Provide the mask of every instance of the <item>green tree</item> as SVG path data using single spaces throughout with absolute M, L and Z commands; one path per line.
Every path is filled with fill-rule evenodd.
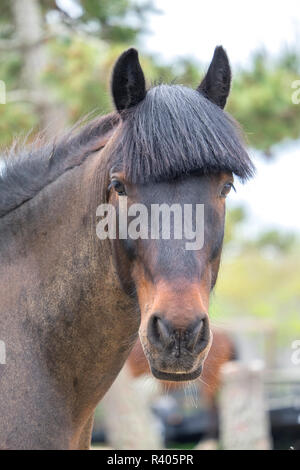
M 260 52 L 254 56 L 251 66 L 236 73 L 233 85 L 233 89 L 228 109 L 242 125 L 246 133 L 250 145 L 270 155 L 273 146 L 287 139 L 296 139 L 300 137 L 300 130 L 299 107 L 292 103 L 292 83 L 299 78 L 300 70 L 300 57 L 298 51 L 287 51 L 275 59 L 268 57 L 266 53 Z
M 55 123 L 58 130 L 65 127 L 67 119 L 72 122 L 97 106 L 102 113 L 110 110 L 110 102 L 107 91 L 108 72 L 117 54 L 131 43 L 136 42 L 144 27 L 145 14 L 152 9 L 150 0 L 136 3 L 131 0 L 72 1 L 77 10 L 63 11 L 60 2 L 45 0 L 16 0 L 4 1 L 0 4 L 0 47 L 3 59 L 0 64 L 0 78 L 6 83 L 7 93 L 7 105 L 0 105 L 0 145 L 9 145 L 16 134 L 27 134 L 31 129 L 48 128 L 49 123 Z M 50 126 L 51 132 L 56 130 Z

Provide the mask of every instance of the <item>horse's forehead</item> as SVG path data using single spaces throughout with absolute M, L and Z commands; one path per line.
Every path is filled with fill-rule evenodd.
M 195 198 L 201 198 L 208 200 L 213 188 L 217 184 L 217 180 L 214 178 L 202 176 L 188 176 L 180 178 L 157 182 L 150 182 L 146 184 L 136 184 L 136 191 L 137 197 L 139 197 L 146 202 L 166 202 L 189 203 Z
M 159 204 L 191 204 L 202 203 L 216 208 L 217 212 L 223 206 L 220 200 L 217 196 L 224 184 L 229 181 L 233 181 L 232 174 L 226 172 L 213 175 L 191 175 L 171 180 L 156 182 L 149 182 L 145 184 L 137 184 L 132 186 L 135 202 L 139 202 L 146 205 L 158 203 Z

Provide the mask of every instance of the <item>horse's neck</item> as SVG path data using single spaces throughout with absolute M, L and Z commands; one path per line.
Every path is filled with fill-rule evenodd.
M 137 333 L 139 321 L 131 301 L 123 292 L 113 271 L 107 245 L 96 237 L 96 208 L 100 201 L 101 188 L 95 188 L 94 172 L 102 171 L 99 155 L 89 156 L 84 164 L 69 171 L 42 191 L 22 209 L 23 217 L 21 213 L 15 215 L 19 221 L 18 230 L 7 245 L 7 250 L 2 249 L 3 255 L 0 270 L 1 282 L 0 309 L 1 313 L 0 324 L 1 340 L 8 344 L 13 357 L 17 358 L 14 367 L 14 377 L 27 377 L 26 388 L 31 388 L 31 381 L 35 368 L 39 368 L 39 380 L 49 384 L 49 391 L 53 388 L 52 401 L 58 392 L 64 401 L 64 407 L 73 420 L 81 424 L 93 410 L 97 402 L 110 386 L 126 358 Z M 30 406 L 34 408 L 36 399 L 43 399 L 33 393 Z M 9 225 L 14 226 L 12 219 Z
M 22 287 L 22 291 L 29 295 L 38 292 L 45 293 L 56 291 L 55 298 L 59 298 L 61 289 L 65 299 L 68 289 L 74 288 L 74 281 L 79 289 L 81 285 L 87 285 L 94 279 L 100 263 L 103 272 L 109 270 L 109 265 L 107 257 L 102 258 L 101 253 L 106 247 L 96 237 L 95 223 L 96 205 L 100 203 L 91 188 L 89 170 L 95 163 L 97 155 L 91 157 L 80 166 L 66 172 L 42 190 L 31 199 L 2 219 L 1 224 L 0 268 L 3 280 L 12 276 L 15 288 Z M 34 316 L 40 317 L 41 313 L 31 305 L 27 310 Z M 54 304 L 45 302 L 45 307 L 49 311 Z M 74 298 L 73 306 L 77 305 Z

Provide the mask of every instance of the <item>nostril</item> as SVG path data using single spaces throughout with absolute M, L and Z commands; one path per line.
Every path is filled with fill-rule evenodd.
M 202 330 L 204 327 L 204 320 L 199 320 L 199 321 L 192 331 L 189 338 L 187 345 L 187 348 L 193 351 L 196 345 L 201 334 Z
M 169 340 L 170 336 L 169 331 L 165 323 L 159 318 L 157 318 L 157 329 L 162 341 L 162 342 L 167 343 Z
M 210 333 L 209 326 L 209 322 L 207 317 L 197 320 L 197 322 L 190 331 L 189 337 L 187 343 L 187 348 L 192 352 L 194 351 L 198 353 L 202 351 L 207 345 L 209 341 Z
M 170 340 L 170 331 L 169 329 L 166 321 L 160 317 L 156 315 L 153 315 L 149 322 L 148 335 L 148 336 L 150 340 L 153 344 L 161 343 L 159 344 L 168 344 Z

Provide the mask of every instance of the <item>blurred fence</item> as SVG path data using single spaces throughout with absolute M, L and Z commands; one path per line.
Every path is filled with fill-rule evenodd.
M 110 446 L 116 449 L 157 449 L 170 445 L 198 442 L 197 449 L 278 449 L 300 448 L 300 367 L 279 368 L 274 360 L 276 347 L 276 332 L 271 322 L 256 323 L 250 320 L 250 323 L 236 324 L 232 331 L 236 339 L 238 360 L 226 363 L 223 367 L 220 385 L 209 408 L 204 399 L 203 389 L 212 385 L 200 380 L 182 389 L 168 389 L 159 387 L 159 382 L 148 375 L 133 380 L 126 365 L 107 394 L 101 406 L 105 416 L 106 437 Z

